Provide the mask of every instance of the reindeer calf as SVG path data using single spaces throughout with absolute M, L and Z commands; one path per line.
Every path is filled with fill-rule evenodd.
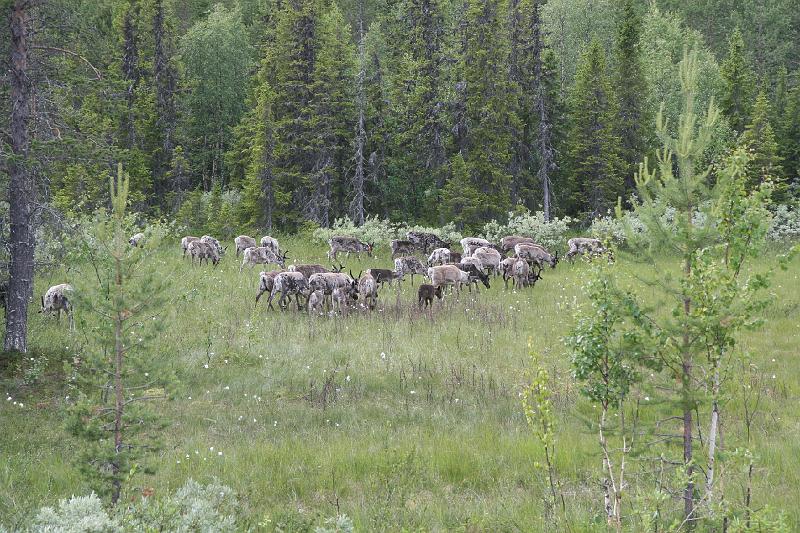
M 434 286 L 429 284 L 421 284 L 418 290 L 418 306 L 423 309 L 423 303 L 425 308 L 432 306 L 434 298 L 435 297 L 441 300 L 443 296 L 442 293 L 442 286 L 434 288 Z

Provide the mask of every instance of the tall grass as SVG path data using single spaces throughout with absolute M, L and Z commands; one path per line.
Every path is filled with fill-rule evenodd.
M 580 262 L 545 271 L 535 288 L 521 292 L 505 291 L 497 278 L 490 290 L 448 298 L 428 312 L 416 308 L 416 287 L 382 288 L 378 310 L 353 312 L 349 317 L 312 316 L 294 311 L 268 312 L 262 302 L 254 309 L 258 269 L 238 273 L 239 263 L 229 253 L 218 267 L 190 267 L 176 243 L 158 252 L 164 275 L 173 279 L 168 329 L 152 350 L 152 357 L 169 359 L 180 383 L 157 408 L 170 423 L 154 476 L 136 474 L 128 485 L 125 498 L 139 498 L 143 487 L 154 487 L 156 496 L 170 494 L 190 478 L 209 482 L 214 476 L 237 491 L 245 506 L 244 524 L 265 529 L 304 530 L 326 517 L 344 512 L 364 531 L 430 530 L 545 531 L 552 526 L 542 521 L 545 474 L 537 464 L 543 457 L 525 422 L 519 400 L 530 338 L 552 377 L 557 424 L 555 461 L 567 502 L 567 522 L 576 531 L 606 528 L 598 484 L 600 459 L 591 420 L 594 407 L 579 397 L 561 339 L 568 331 L 583 300 L 581 286 L 588 269 Z M 3 378 L 2 391 L 25 407 L 3 400 L 0 406 L 0 523 L 13 527 L 28 520 L 38 507 L 89 490 L 71 462 L 74 443 L 63 428 L 63 411 L 69 395 L 69 362 L 89 347 L 80 330 L 72 335 L 51 317 L 31 315 L 32 358 L 48 357 L 47 370 L 29 385 L 21 378 L 34 361 L 20 361 Z M 788 271 L 778 273 L 765 327 L 743 340 L 770 381 L 753 439 L 760 460 L 755 491 L 756 505 L 768 504 L 787 511 L 793 527 L 800 528 L 800 404 L 800 360 L 800 295 L 797 259 Z M 58 282 L 91 283 L 89 265 L 68 265 L 37 279 L 36 295 Z M 325 264 L 325 249 L 307 238 L 282 241 L 294 259 Z M 736 398 L 730 400 L 724 425 L 725 446 L 735 446 L 743 431 Z M 383 246 L 377 259 L 349 259 L 344 264 L 356 274 L 367 267 L 392 267 L 387 248 Z M 636 264 L 619 263 L 630 284 L 636 283 Z M 738 498 L 737 487 L 729 487 L 731 498 Z

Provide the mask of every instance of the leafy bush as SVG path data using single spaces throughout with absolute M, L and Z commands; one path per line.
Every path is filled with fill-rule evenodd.
M 238 509 L 238 501 L 232 489 L 219 483 L 216 479 L 207 485 L 202 485 L 189 478 L 184 486 L 177 491 L 174 496 L 162 501 L 145 498 L 138 504 L 128 509 L 123 519 L 125 526 L 137 531 L 211 532 L 236 532 L 236 513 Z
M 589 235 L 604 242 L 608 242 L 612 241 L 620 245 L 624 243 L 628 236 L 626 226 L 637 235 L 641 235 L 646 233 L 646 227 L 638 217 L 633 212 L 625 212 L 621 219 L 612 215 L 594 219 L 589 229 Z
M 352 533 L 354 530 L 354 525 L 352 520 L 346 515 L 342 514 L 335 517 L 327 518 L 323 526 L 317 526 L 314 530 L 315 533 Z
M 533 238 L 538 243 L 548 248 L 556 248 L 563 245 L 564 237 L 573 221 L 570 217 L 558 218 L 552 218 L 549 222 L 545 220 L 544 212 L 538 211 L 534 213 L 509 213 L 509 219 L 507 224 L 501 224 L 494 220 L 486 224 L 483 229 L 484 237 L 493 242 L 499 242 L 502 237 L 509 235 L 516 235 Z
M 381 220 L 377 215 L 366 218 L 363 225 L 357 227 L 349 217 L 337 218 L 331 228 L 317 228 L 312 235 L 314 240 L 326 243 L 333 236 L 350 236 L 355 237 L 364 242 L 380 244 L 387 244 L 390 240 L 398 238 L 402 231 L 402 226 L 392 223 L 387 220 Z
M 791 207 L 786 205 L 779 205 L 773 213 L 771 223 L 767 235 L 768 239 L 772 241 L 783 241 L 794 240 L 800 238 L 800 209 Z
M 93 493 L 89 495 L 61 500 L 57 508 L 45 507 L 40 510 L 34 521 L 31 531 L 39 533 L 100 533 L 118 531 L 122 530 L 119 523 L 110 517 L 103 507 L 101 500 Z

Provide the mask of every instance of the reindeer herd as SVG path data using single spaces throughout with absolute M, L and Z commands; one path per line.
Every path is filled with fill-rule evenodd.
M 413 287 L 415 274 L 424 278 L 429 282 L 420 284 L 417 295 L 419 308 L 431 307 L 435 299 L 443 300 L 446 290 L 460 292 L 465 285 L 470 292 L 480 284 L 489 289 L 492 276 L 501 277 L 507 290 L 510 282 L 515 290 L 533 287 L 546 267 L 555 268 L 559 261 L 558 252 L 553 254 L 529 237 L 505 236 L 499 244 L 471 236 L 460 240 L 461 252 L 452 249 L 452 245 L 431 233 L 408 231 L 405 240 L 391 240 L 390 247 L 395 269 L 369 268 L 355 276 L 351 271 L 344 273 L 343 263 L 333 266 L 339 254 L 374 257 L 375 243 L 363 242 L 351 236 L 335 236 L 328 240 L 329 248 L 327 255 L 332 264 L 331 269 L 319 264 L 285 264 L 289 253 L 281 250 L 278 241 L 267 235 L 258 242 L 252 237 L 241 235 L 234 239 L 236 256 L 243 256 L 239 272 L 246 266 L 275 265 L 279 269 L 260 272 L 255 304 L 267 293 L 267 307 L 274 310 L 273 301 L 284 310 L 294 301 L 298 311 L 306 309 L 311 314 L 329 312 L 345 314 L 360 304 L 370 311 L 377 306 L 379 290 L 383 285 L 397 283 L 397 288 L 409 275 Z M 201 237 L 185 236 L 180 243 L 183 256 L 189 255 L 191 264 L 211 263 L 216 266 L 227 249 L 215 238 L 206 234 Z M 41 312 L 59 316 L 63 310 L 72 322 L 71 285 L 61 284 L 51 287 L 42 297 Z M 580 255 L 591 258 L 604 255 L 613 260 L 611 253 L 597 238 L 573 238 L 568 241 L 567 259 L 571 260 Z M 130 238 L 130 246 L 143 246 L 145 237 L 144 233 L 137 233 Z M 421 260 L 414 253 L 421 253 L 427 259 Z

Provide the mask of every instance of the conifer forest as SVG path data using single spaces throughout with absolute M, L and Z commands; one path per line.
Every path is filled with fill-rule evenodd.
M 0 0 L 0 336 L 0 532 L 216 531 L 444 531 L 787 532 L 800 530 L 800 7 L 790 0 Z

